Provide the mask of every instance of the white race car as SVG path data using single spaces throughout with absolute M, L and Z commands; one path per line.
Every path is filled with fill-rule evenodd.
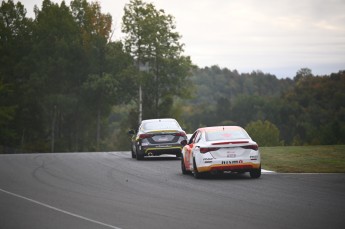
M 261 162 L 258 144 L 254 141 L 251 138 L 243 128 L 236 126 L 219 126 L 217 127 L 207 127 L 197 129 L 189 140 L 180 142 L 184 146 L 182 150 L 183 157 L 181 161 L 181 165 L 182 173 L 185 174 L 192 172 L 195 178 L 201 178 L 204 173 L 221 173 L 225 171 L 238 172 L 240 173 L 249 172 L 252 178 L 259 178 L 261 175 Z

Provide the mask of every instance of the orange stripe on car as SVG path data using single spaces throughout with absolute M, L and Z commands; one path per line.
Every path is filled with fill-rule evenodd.
M 208 166 L 198 167 L 198 172 L 203 172 L 218 171 L 216 170 L 223 171 L 239 170 L 244 169 L 258 169 L 260 168 L 260 164 L 250 163 L 242 163 L 240 164 L 216 164 Z

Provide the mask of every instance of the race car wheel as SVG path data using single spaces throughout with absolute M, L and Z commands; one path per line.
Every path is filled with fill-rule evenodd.
M 261 175 L 261 165 L 259 169 L 254 169 L 250 171 L 250 177 L 253 178 L 259 178 Z
M 187 174 L 188 172 L 185 167 L 184 160 L 184 158 L 181 158 L 181 166 L 182 174 Z
M 139 151 L 138 147 L 136 147 L 136 159 L 139 160 L 143 160 L 144 158 L 144 154 L 140 149 Z
M 193 158 L 193 174 L 196 179 L 200 179 L 203 178 L 203 173 L 198 172 L 195 160 L 195 158 Z

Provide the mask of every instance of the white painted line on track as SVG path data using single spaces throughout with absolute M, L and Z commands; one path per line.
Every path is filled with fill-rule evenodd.
M 276 172 L 268 170 L 262 169 L 261 168 L 261 172 L 266 173 L 274 173 Z
M 9 195 L 10 195 L 26 200 L 31 202 L 45 207 L 62 213 L 87 221 L 100 225 L 111 228 L 116 229 L 121 229 L 121 228 L 108 224 L 95 220 L 89 218 L 73 213 L 60 209 L 44 203 L 28 198 L 11 192 L 4 190 L 0 188 L 0 191 Z

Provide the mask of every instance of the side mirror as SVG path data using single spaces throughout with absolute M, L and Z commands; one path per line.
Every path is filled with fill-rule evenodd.
M 179 143 L 183 146 L 187 145 L 187 140 L 183 140 Z
M 128 131 L 129 136 L 130 135 L 132 135 L 136 134 L 135 130 L 132 129 Z

